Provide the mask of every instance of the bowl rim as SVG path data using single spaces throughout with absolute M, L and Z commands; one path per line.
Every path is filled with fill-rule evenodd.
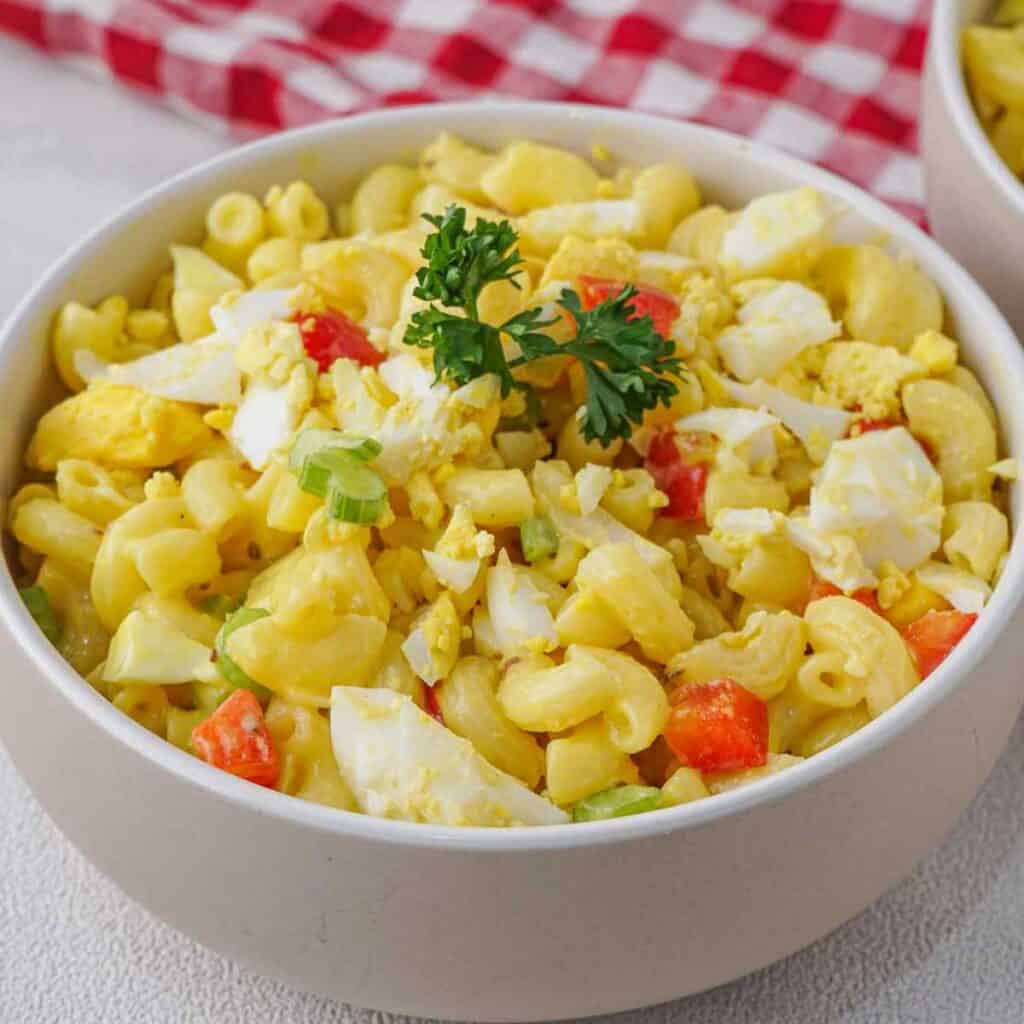
M 236 807 L 322 833 L 399 846 L 494 854 L 578 849 L 656 837 L 707 825 L 758 806 L 768 806 L 839 772 L 891 743 L 965 682 L 1008 624 L 1024 593 L 1024 537 L 1015 534 L 1003 572 L 981 620 L 937 671 L 884 714 L 838 744 L 786 770 L 708 799 L 625 818 L 563 826 L 523 826 L 499 829 L 474 826 L 444 826 L 383 819 L 319 805 L 245 782 L 214 768 L 157 737 L 118 710 L 87 684 L 44 638 L 20 600 L 6 561 L 0 577 L 0 621 L 49 685 L 101 730 L 161 771 Z M 957 294 L 963 293 L 991 327 L 989 343 L 997 347 L 1006 369 L 1024 385 L 1024 354 L 1005 320 L 981 288 L 937 243 L 904 217 L 838 176 L 767 146 L 727 132 L 659 116 L 580 104 L 498 99 L 410 106 L 335 119 L 274 135 L 231 150 L 184 171 L 151 188 L 95 228 L 52 265 L 17 306 L 0 330 L 0 381 L 4 378 L 19 333 L 41 310 L 51 289 L 56 289 L 91 252 L 164 197 L 201 185 L 207 176 L 340 133 L 357 134 L 368 121 L 391 122 L 400 140 L 402 125 L 425 121 L 459 131 L 459 115 L 490 113 L 499 118 L 517 110 L 520 117 L 581 119 L 610 130 L 639 126 L 658 132 L 682 132 L 695 140 L 772 166 L 803 184 L 821 189 L 880 223 L 895 241 L 910 239 L 942 267 Z
M 962 62 L 960 38 L 962 28 L 960 14 L 962 3 L 958 0 L 935 0 L 929 34 L 929 45 L 930 62 L 934 69 L 939 90 L 945 101 L 943 105 L 952 117 L 954 131 L 967 141 L 967 146 L 991 186 L 1013 207 L 1020 218 L 1024 219 L 1024 182 L 1016 177 L 1002 159 L 983 129 L 969 96 Z

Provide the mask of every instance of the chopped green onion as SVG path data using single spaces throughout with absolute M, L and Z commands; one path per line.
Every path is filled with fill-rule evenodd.
M 227 641 L 233 632 L 269 615 L 267 610 L 259 608 L 242 607 L 230 615 L 218 632 L 215 641 L 215 664 L 220 674 L 231 687 L 231 691 L 243 688 L 249 689 L 264 704 L 269 701 L 273 694 L 268 688 L 250 678 L 230 656 L 227 650 Z
M 365 464 L 382 451 L 379 442 L 371 438 L 344 435 L 340 431 L 312 430 L 301 432 L 293 447 L 290 456 L 290 467 L 297 475 L 301 490 L 326 500 L 328 513 L 333 519 L 358 524 L 371 524 L 376 522 L 387 507 L 387 488 L 380 476 Z
M 35 585 L 20 589 L 19 593 L 30 614 L 40 629 L 51 643 L 55 645 L 59 642 L 62 632 L 61 627 L 53 611 L 47 592 L 40 586 Z
M 297 475 L 301 489 L 318 497 L 326 499 L 331 491 L 333 479 L 340 468 L 343 473 L 349 465 L 363 466 L 364 463 L 354 458 L 348 453 L 340 449 L 323 449 L 309 454 Z
M 552 556 L 557 552 L 559 545 L 559 536 L 556 528 L 551 520 L 546 517 L 537 517 L 524 520 L 520 525 L 520 541 L 525 560 L 532 564 L 546 557 Z
M 296 473 L 301 471 L 308 457 L 312 454 L 328 450 L 343 450 L 363 462 L 372 461 L 382 450 L 380 443 L 374 439 L 359 435 L 350 435 L 339 431 L 309 428 L 303 431 L 298 435 L 292 447 L 289 457 L 289 467 Z
M 387 506 L 387 488 L 380 476 L 364 464 L 351 459 L 333 464 L 330 492 L 327 499 L 328 514 L 334 519 L 357 524 L 372 524 L 376 522 Z
M 587 797 L 577 802 L 573 808 L 573 822 L 596 821 L 642 813 L 657 809 L 660 805 L 661 792 L 658 788 L 638 785 L 625 785 L 605 790 Z
M 223 619 L 239 608 L 239 601 L 225 594 L 217 594 L 205 598 L 199 606 L 204 613 Z

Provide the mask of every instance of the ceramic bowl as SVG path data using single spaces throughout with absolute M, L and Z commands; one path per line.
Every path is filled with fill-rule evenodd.
M 1024 184 L 1007 167 L 989 141 L 975 113 L 968 93 L 961 63 L 960 36 L 963 27 L 986 19 L 994 4 L 989 0 L 935 0 L 931 25 L 923 89 L 921 143 L 930 226 L 937 240 L 977 278 L 1019 333 L 1024 331 Z
M 1024 582 L 1024 547 L 1019 536 L 985 615 L 943 666 L 903 701 L 847 741 L 781 774 L 706 801 L 641 816 L 575 826 L 504 830 L 456 829 L 373 819 L 299 801 L 232 778 L 157 739 L 102 699 L 65 664 L 33 625 L 5 568 L 0 570 L 0 640 L 7 660 L 0 682 L 0 733 L 21 773 L 64 833 L 132 898 L 195 940 L 264 974 L 356 1004 L 426 1016 L 484 1021 L 579 1017 L 668 1000 L 722 983 L 773 962 L 822 936 L 864 908 L 903 876 L 947 832 L 984 780 L 1007 738 L 1024 696 L 1016 666 L 995 642 L 1010 621 Z M 73 298 L 91 302 L 112 291 L 138 293 L 163 267 L 168 242 L 199 238 L 206 206 L 224 190 L 263 192 L 272 183 L 304 177 L 328 196 L 341 196 L 365 170 L 382 161 L 406 158 L 443 129 L 490 147 L 525 136 L 586 152 L 598 142 L 626 161 L 681 160 L 696 174 L 709 199 L 736 206 L 763 192 L 812 184 L 844 210 L 837 228 L 846 239 L 886 235 L 914 256 L 943 293 L 966 360 L 983 380 L 998 408 L 1008 452 L 1024 455 L 1024 358 L 1010 329 L 982 290 L 935 242 L 885 207 L 834 176 L 758 145 L 702 127 L 593 107 L 497 102 L 410 108 L 326 123 L 241 148 L 155 188 L 58 261 L 15 312 L 0 337 L 0 494 L 10 495 L 18 477 L 21 451 L 52 383 L 46 336 L 56 308 Z

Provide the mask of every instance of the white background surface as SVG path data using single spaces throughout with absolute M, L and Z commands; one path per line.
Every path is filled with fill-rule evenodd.
M 952 836 L 904 883 L 843 929 L 791 959 L 734 984 L 685 1001 L 613 1018 L 616 1024 L 653 1024 L 684 1019 L 689 1024 L 890 1024 L 894 1022 L 1016 1024 L 1024 1019 L 1024 724 L 1018 724 L 1012 743 L 985 788 Z M 170 1024 L 174 1022 L 230 1024 L 295 1024 L 309 1021 L 396 1024 L 398 1019 L 321 1000 L 252 974 L 192 943 L 127 900 L 68 844 L 42 812 L 0 747 L 0 1024 Z M 64 70 L 0 39 L 0 315 L 6 315 L 38 274 L 71 242 L 153 183 L 223 149 L 228 142 L 122 93 Z M 877 856 L 885 856 L 886 836 L 878 835 Z M 807 822 L 807 842 L 814 843 L 814 822 Z M 700 922 L 680 921 L 680 927 L 699 928 Z

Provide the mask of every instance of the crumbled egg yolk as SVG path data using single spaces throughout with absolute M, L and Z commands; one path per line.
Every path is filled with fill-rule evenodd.
M 295 367 L 301 367 L 306 370 L 312 385 L 317 375 L 316 365 L 306 354 L 299 325 L 293 323 L 269 322 L 250 327 L 244 334 L 236 351 L 236 363 L 241 371 L 253 377 L 260 377 L 272 384 L 280 385 L 290 382 Z
M 903 355 L 894 348 L 858 341 L 844 341 L 830 344 L 820 376 L 820 388 L 824 396 L 829 396 L 847 408 L 858 406 L 866 419 L 883 419 L 898 418 L 900 411 L 900 391 L 904 383 L 925 375 L 925 367 L 916 360 Z
M 495 543 L 493 535 L 485 530 L 478 531 L 468 506 L 460 504 L 455 506 L 449 524 L 435 546 L 435 551 L 446 557 L 456 559 L 486 558 L 494 553 Z

